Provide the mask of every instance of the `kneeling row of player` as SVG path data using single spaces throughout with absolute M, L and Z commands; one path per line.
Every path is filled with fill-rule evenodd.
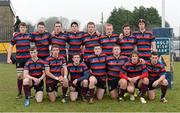
M 34 87 L 36 91 L 36 97 L 37 102 L 42 102 L 43 98 L 43 80 L 46 73 L 46 90 L 48 93 L 49 98 L 51 102 L 55 101 L 57 96 L 58 86 L 62 85 L 62 102 L 66 102 L 66 95 L 69 85 L 70 89 L 70 97 L 71 101 L 75 101 L 78 97 L 78 93 L 82 94 L 83 101 L 89 101 L 89 103 L 94 103 L 94 99 L 95 89 L 96 88 L 97 99 L 101 99 L 103 98 L 106 86 L 106 82 L 108 82 L 108 87 L 112 98 L 115 99 L 119 96 L 119 101 L 123 100 L 124 94 L 126 91 L 130 93 L 130 99 L 132 100 L 136 99 L 133 96 L 135 88 L 139 88 L 140 92 L 139 94 L 141 103 L 146 103 L 144 97 L 147 90 L 150 99 L 154 99 L 155 95 L 154 89 L 159 85 L 161 86 L 162 92 L 161 100 L 164 102 L 168 102 L 165 98 L 168 83 L 165 77 L 165 69 L 163 65 L 158 61 L 158 57 L 157 53 L 152 53 L 151 60 L 145 64 L 143 60 L 139 58 L 137 52 L 133 52 L 130 58 L 120 55 L 120 47 L 116 45 L 113 48 L 113 56 L 107 56 L 102 53 L 102 49 L 100 45 L 94 46 L 94 55 L 89 56 L 85 61 L 86 63 L 80 61 L 80 55 L 74 54 L 72 58 L 73 63 L 69 63 L 66 67 L 66 61 L 64 57 L 59 56 L 59 46 L 52 46 L 51 50 L 52 52 L 51 56 L 47 57 L 45 61 L 42 60 L 37 57 L 37 51 L 35 47 L 32 47 L 30 50 L 31 59 L 26 63 L 24 70 L 24 78 L 23 82 L 25 94 L 25 106 L 29 106 L 29 98 L 30 88 Z M 68 71 L 70 74 L 70 80 L 68 80 Z M 89 96 L 89 99 L 87 99 L 87 92 Z

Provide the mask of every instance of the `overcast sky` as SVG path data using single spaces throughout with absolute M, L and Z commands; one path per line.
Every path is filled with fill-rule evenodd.
M 135 6 L 137 7 L 141 6 L 148 7 L 152 6 L 158 9 L 160 16 L 162 11 L 161 8 L 161 0 L 11 0 L 14 10 L 15 8 L 16 15 L 18 15 L 22 21 L 28 21 L 32 23 L 32 24 L 36 24 L 41 17 L 43 17 L 47 18 L 52 16 L 56 16 L 58 17 L 60 16 L 68 18 L 70 21 L 73 20 L 79 20 L 81 23 L 81 28 L 83 28 L 85 24 L 89 21 L 93 21 L 96 23 L 100 23 L 101 16 L 101 12 L 105 13 L 104 14 L 104 18 L 106 21 L 109 16 L 110 16 L 110 12 L 114 9 L 114 7 L 120 8 L 118 7 L 123 7 L 131 11 L 133 10 Z M 175 35 L 179 35 L 180 17 L 180 0 L 165 0 L 166 3 L 165 8 L 166 8 L 165 19 L 169 22 L 170 26 L 174 28 Z

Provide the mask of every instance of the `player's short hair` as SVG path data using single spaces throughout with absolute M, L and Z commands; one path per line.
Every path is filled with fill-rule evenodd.
M 38 22 L 37 26 L 41 25 L 44 26 L 45 26 L 45 23 L 43 21 L 39 21 L 41 22 Z
M 28 50 L 31 51 L 37 50 L 37 47 L 36 46 L 33 46 Z
M 78 53 L 74 53 L 72 56 L 72 58 L 77 55 L 81 58 L 81 55 Z
M 122 26 L 122 30 L 123 29 L 126 27 L 130 27 L 130 25 L 129 24 L 125 24 Z
M 111 26 L 113 27 L 114 26 L 110 23 L 106 23 L 104 26 L 104 27 Z
M 59 46 L 55 44 L 53 46 L 52 44 L 51 50 L 53 50 L 53 48 L 58 48 L 59 50 Z
M 132 56 L 132 55 L 136 54 L 139 58 L 138 52 L 136 51 L 132 51 L 131 54 L 131 58 Z
M 18 25 L 20 26 L 18 27 L 23 26 L 27 27 L 27 24 L 24 22 L 22 22 Z
M 95 23 L 93 22 L 89 22 L 88 21 L 87 26 L 90 25 L 94 25 L 95 27 Z
M 101 47 L 101 48 L 103 47 L 99 44 L 94 45 L 94 49 L 96 47 Z
M 75 22 L 75 21 L 71 23 L 71 28 L 72 26 L 72 25 L 76 25 L 79 26 L 77 22 Z
M 151 56 L 158 56 L 158 52 L 153 51 L 151 54 Z
M 121 47 L 117 44 L 115 44 L 114 43 L 113 48 L 115 47 L 119 47 L 119 48 Z
M 139 19 L 138 22 L 138 24 L 143 22 L 146 26 L 146 23 L 145 19 Z
M 54 24 L 54 26 L 57 24 L 61 24 L 62 27 L 62 22 L 58 21 L 57 20 Z

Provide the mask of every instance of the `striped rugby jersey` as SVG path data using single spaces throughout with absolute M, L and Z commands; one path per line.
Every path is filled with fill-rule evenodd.
M 80 78 L 84 76 L 85 76 L 84 73 L 84 72 L 88 71 L 88 69 L 87 65 L 83 62 L 80 63 L 80 64 L 76 66 L 72 63 L 69 63 L 67 66 L 69 72 L 72 80 Z
M 11 39 L 11 42 L 9 43 L 13 46 L 16 45 L 16 58 L 18 59 L 22 59 L 29 60 L 30 56 L 30 53 L 29 52 L 31 39 L 30 34 L 24 34 L 19 33 L 15 34 Z
M 36 32 L 32 32 L 31 35 L 33 43 L 34 41 L 37 48 L 38 53 L 38 57 L 41 58 L 41 57 L 44 58 L 49 56 L 49 46 L 51 43 L 51 34 L 49 32 L 45 32 L 41 34 L 42 33 Z
M 108 57 L 108 55 L 112 55 L 112 50 L 114 45 L 117 44 L 118 44 L 118 37 L 120 37 L 116 34 L 112 34 L 111 36 L 103 35 L 100 37 L 100 43 L 102 47 L 103 51 L 103 54 L 106 54 Z
M 107 73 L 109 78 L 114 77 L 120 78 L 119 77 L 120 70 L 123 70 L 121 69 L 124 64 L 129 61 L 129 58 L 126 56 L 119 56 L 119 58 L 114 57 L 116 56 L 110 55 L 112 56 L 107 56 L 106 60 L 107 66 Z
M 106 55 L 105 54 L 101 54 L 98 56 L 94 54 L 95 55 L 88 56 L 87 60 L 86 58 L 87 62 L 86 60 L 88 66 L 90 70 L 90 74 L 96 76 L 106 76 Z
M 36 78 L 40 78 L 43 74 L 43 72 L 45 68 L 45 62 L 43 60 L 39 59 L 35 62 L 31 59 L 29 59 L 26 63 L 24 69 L 24 70 L 28 70 L 29 71 L 29 75 Z
M 121 51 L 121 55 L 130 57 L 131 53 L 134 49 L 135 48 L 136 40 L 134 36 L 132 35 L 128 36 L 125 36 L 121 39 L 118 41 L 119 46 L 120 44 Z
M 139 57 L 146 59 L 144 60 L 149 60 L 149 59 L 151 56 L 151 46 L 152 42 L 155 42 L 155 38 L 152 33 L 151 31 L 146 31 L 143 33 L 139 31 L 137 31 L 132 34 L 135 36 L 136 40 L 136 44 L 139 55 Z

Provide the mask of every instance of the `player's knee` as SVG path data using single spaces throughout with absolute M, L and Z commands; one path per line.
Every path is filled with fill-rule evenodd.
M 71 96 L 70 98 L 72 102 L 74 102 L 78 99 L 75 97 L 74 97 Z
M 88 80 L 83 80 L 82 83 L 83 87 L 88 87 Z
M 149 79 L 148 78 L 144 78 L 143 80 L 143 84 L 149 84 Z
M 23 79 L 23 69 L 18 69 L 16 70 L 18 79 Z
M 111 91 L 110 94 L 112 99 L 117 99 L 118 95 L 116 90 L 115 89 Z
M 30 80 L 28 78 L 24 78 L 26 79 L 23 79 L 23 85 L 29 85 Z
M 155 98 L 155 92 L 149 91 L 148 94 L 149 100 L 154 100 Z
M 119 84 L 121 88 L 126 88 L 127 86 L 127 80 L 123 79 L 120 79 Z
M 164 86 L 167 86 L 168 84 L 167 78 L 166 80 L 165 78 L 162 82 L 163 87 Z
M 103 98 L 103 96 L 97 96 L 98 101 L 99 100 L 102 100 Z
M 149 95 L 149 100 L 154 100 L 155 98 L 154 94 L 153 96 L 152 94 L 150 97 Z
M 35 96 L 37 102 L 40 103 L 42 102 L 43 98 L 43 91 L 38 91 Z
M 78 94 L 75 92 L 70 92 L 70 99 L 73 103 L 74 102 L 77 100 Z
M 92 77 L 91 76 L 89 80 L 90 84 L 89 82 L 89 87 L 94 87 L 95 83 L 96 80 Z
M 55 102 L 56 101 L 56 97 L 54 96 L 55 97 L 50 97 L 49 99 L 51 102 Z

